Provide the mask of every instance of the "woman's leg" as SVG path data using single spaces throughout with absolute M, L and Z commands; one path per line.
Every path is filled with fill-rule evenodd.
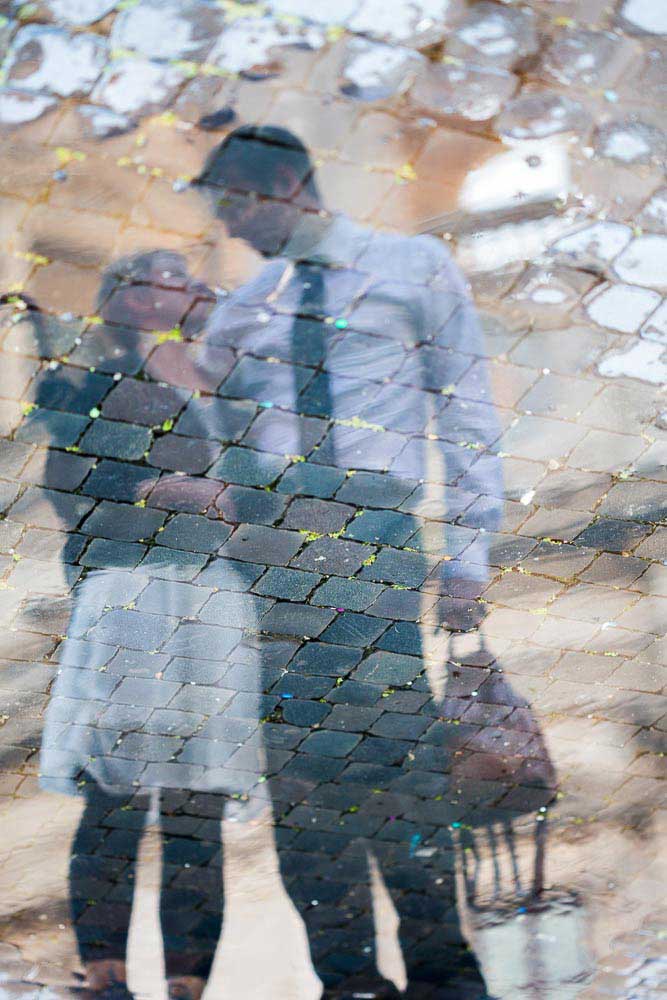
M 225 798 L 221 795 L 176 791 L 162 793 L 161 818 L 163 838 L 162 886 L 160 902 L 160 913 L 170 997 L 198 1000 L 209 976 L 222 928 L 224 898 L 222 877 L 221 824 Z
M 89 985 L 93 990 L 102 990 L 114 984 L 126 982 L 125 962 L 134 888 L 137 855 L 145 821 L 145 808 L 133 801 L 133 796 L 110 796 L 96 786 L 87 793 L 85 806 L 72 847 L 69 871 L 70 907 L 81 960 L 86 968 Z
M 434 990 L 433 996 L 443 1000 L 484 1000 L 487 996 L 485 982 L 478 962 L 463 936 L 457 908 L 454 872 L 451 866 L 451 852 L 442 851 L 440 861 L 409 857 L 397 858 L 393 863 L 383 865 L 383 874 L 400 918 L 400 939 L 408 980 L 406 998 L 421 997 L 424 990 Z

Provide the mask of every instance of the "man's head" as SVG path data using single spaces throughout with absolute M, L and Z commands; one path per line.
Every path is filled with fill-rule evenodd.
M 318 211 L 322 206 L 313 175 L 313 167 L 308 151 L 298 138 L 286 129 L 270 126 L 245 126 L 232 132 L 210 153 L 202 172 L 195 182 L 209 199 L 217 216 L 224 222 L 231 237 L 244 239 L 265 256 L 273 256 L 279 253 L 291 236 L 304 211 Z

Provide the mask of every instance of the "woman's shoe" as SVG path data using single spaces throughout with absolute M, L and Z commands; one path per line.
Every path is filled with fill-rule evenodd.
M 86 964 L 86 984 L 88 989 L 96 995 L 102 996 L 108 990 L 117 990 L 120 998 L 123 990 L 127 991 L 126 963 L 120 959 L 97 959 Z
M 173 977 L 169 978 L 167 983 L 169 1000 L 200 1000 L 205 988 L 205 980 L 197 976 L 187 976 Z

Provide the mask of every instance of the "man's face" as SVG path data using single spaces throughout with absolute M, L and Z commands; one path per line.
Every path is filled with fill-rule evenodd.
M 230 237 L 245 240 L 266 257 L 279 254 L 291 236 L 299 220 L 303 206 L 302 184 L 309 169 L 309 163 L 292 150 L 251 142 L 232 142 L 223 152 L 211 171 L 207 193 L 214 206 L 217 217 L 224 223 Z
M 224 224 L 228 234 L 232 238 L 244 240 L 264 256 L 274 256 L 279 254 L 291 236 L 300 216 L 300 210 L 292 204 L 251 194 L 231 193 L 221 195 L 216 204 L 216 214 Z

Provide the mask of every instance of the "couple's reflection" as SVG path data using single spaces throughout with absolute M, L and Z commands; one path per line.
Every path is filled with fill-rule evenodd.
M 221 927 L 220 817 L 231 808 L 239 819 L 255 816 L 271 800 L 282 881 L 307 927 L 313 963 L 328 996 L 399 996 L 399 990 L 378 972 L 371 881 L 377 865 L 398 911 L 408 997 L 486 997 L 484 978 L 463 937 L 456 908 L 454 832 L 505 823 L 511 843 L 511 821 L 549 802 L 555 778 L 530 707 L 517 697 L 484 647 L 456 660 L 447 653 L 451 633 L 476 631 L 484 615 L 479 597 L 488 578 L 489 542 L 501 522 L 501 461 L 493 449 L 499 432 L 490 395 L 480 329 L 461 277 L 439 240 L 385 235 L 324 210 L 308 152 L 294 136 L 279 128 L 241 128 L 211 153 L 197 185 L 231 236 L 245 240 L 268 260 L 260 275 L 210 309 L 213 294 L 189 277 L 179 257 L 159 252 L 138 256 L 112 269 L 100 305 L 107 341 L 133 350 L 131 330 L 179 329 L 195 339 L 194 349 L 166 340 L 122 379 L 180 388 L 182 416 L 163 433 L 199 442 L 197 471 L 221 489 L 192 531 L 206 534 L 201 524 L 244 524 L 201 551 L 212 553 L 206 566 L 183 572 L 186 535 L 154 559 L 174 521 L 151 527 L 157 544 L 132 572 L 98 569 L 81 582 L 46 723 L 41 782 L 56 790 L 84 792 L 86 805 L 74 846 L 71 871 L 72 908 L 81 954 L 93 985 L 121 990 L 138 846 L 149 804 L 158 798 L 165 847 L 161 915 L 171 995 L 199 996 L 206 982 Z

